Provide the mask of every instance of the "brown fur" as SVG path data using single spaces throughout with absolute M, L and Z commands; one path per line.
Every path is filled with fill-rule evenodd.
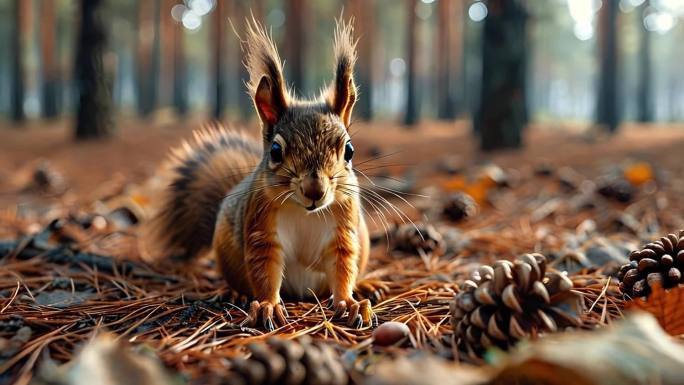
M 262 157 L 262 150 L 255 140 L 241 133 L 227 130 L 219 124 L 213 123 L 195 132 L 193 140 L 185 141 L 178 147 L 173 149 L 166 166 L 170 174 L 168 187 L 162 199 L 161 208 L 153 219 L 149 227 L 153 232 L 153 237 L 167 254 L 187 258 L 192 258 L 205 252 L 210 247 L 220 202 L 231 189 L 253 170 Z
M 167 245 L 180 248 L 193 255 L 211 245 L 220 269 L 231 287 L 256 299 L 250 309 L 250 320 L 262 319 L 267 327 L 273 327 L 273 315 L 281 323 L 284 318 L 280 297 L 294 298 L 302 295 L 301 285 L 308 285 L 318 295 L 332 293 L 338 313 L 349 309 L 350 322 L 355 322 L 358 314 L 366 324 L 370 321 L 371 310 L 367 302 L 356 302 L 352 293 L 360 272 L 365 268 L 368 255 L 368 233 L 361 212 L 358 184 L 350 163 L 344 159 L 345 147 L 350 140 L 347 129 L 357 93 L 353 78 L 355 51 L 351 25 L 339 21 L 335 36 L 335 70 L 333 84 L 315 101 L 298 100 L 288 92 L 282 74 L 282 65 L 276 48 L 267 32 L 252 18 L 243 47 L 247 50 L 245 64 L 251 76 L 247 85 L 262 122 L 263 151 L 260 163 L 244 179 L 235 175 L 238 157 L 240 167 L 256 160 L 257 150 L 240 137 L 233 137 L 236 142 L 210 151 L 212 140 L 221 140 L 231 135 L 223 131 L 219 133 L 200 133 L 194 145 L 185 144 L 176 154 L 177 174 L 158 220 Z M 317 201 L 312 201 L 303 194 L 302 181 L 314 177 L 324 188 L 325 194 Z M 274 142 L 282 147 L 282 161 L 277 161 L 269 153 Z M 218 192 L 224 195 L 219 207 Z

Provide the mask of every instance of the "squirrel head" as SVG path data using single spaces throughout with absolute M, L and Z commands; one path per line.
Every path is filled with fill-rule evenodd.
M 247 53 L 245 63 L 250 76 L 247 86 L 262 124 L 266 184 L 270 186 L 265 193 L 284 201 L 291 199 L 312 212 L 322 209 L 338 199 L 344 199 L 357 193 L 358 189 L 352 166 L 354 150 L 348 130 L 350 125 L 352 110 L 357 98 L 357 90 L 353 76 L 353 69 L 356 59 L 356 51 L 351 22 L 337 21 L 334 42 L 335 65 L 333 82 L 323 90 L 318 98 L 313 100 L 298 100 L 285 86 L 281 61 L 270 34 L 252 18 L 247 27 L 247 38 L 243 45 Z

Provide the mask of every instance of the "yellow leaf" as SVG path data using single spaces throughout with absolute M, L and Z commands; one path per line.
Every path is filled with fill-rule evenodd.
M 489 189 L 494 186 L 485 180 L 480 180 L 480 181 L 466 186 L 463 191 L 472 197 L 474 201 L 480 205 L 485 203 Z
M 149 196 L 141 194 L 134 194 L 131 196 L 131 200 L 136 204 L 142 207 L 144 207 L 150 204 L 150 200 Z
M 452 178 L 446 181 L 443 185 L 444 189 L 451 192 L 458 191 L 463 191 L 466 186 L 467 186 L 467 182 L 465 178 L 463 176 L 459 175 Z
M 653 179 L 653 171 L 651 167 L 648 163 L 642 162 L 633 164 L 624 171 L 624 177 L 632 184 L 636 186 L 640 185 L 644 183 Z

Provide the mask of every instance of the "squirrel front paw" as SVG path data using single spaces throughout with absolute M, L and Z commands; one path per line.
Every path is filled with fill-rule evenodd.
M 270 301 L 252 301 L 250 305 L 247 319 L 245 321 L 247 325 L 254 327 L 261 321 L 265 330 L 272 331 L 279 327 L 286 325 L 288 315 L 285 306 L 280 303 L 274 303 Z
M 370 301 L 367 298 L 360 301 L 357 301 L 353 299 L 343 300 L 334 302 L 334 312 L 333 319 L 343 319 L 347 312 L 347 326 L 357 328 L 362 328 L 366 326 L 371 326 L 373 321 L 374 315 Z

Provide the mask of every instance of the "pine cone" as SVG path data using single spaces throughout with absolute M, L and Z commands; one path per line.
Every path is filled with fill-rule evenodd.
M 546 258 L 540 254 L 524 254 L 514 262 L 503 260 L 495 262 L 492 266 L 484 265 L 472 274 L 472 279 L 464 282 L 451 305 L 451 320 L 459 349 L 473 359 L 481 357 L 487 348 L 495 346 L 506 350 L 522 338 L 535 338 L 548 332 L 554 332 L 562 328 L 580 326 L 581 322 L 580 316 L 583 304 L 582 295 L 572 290 L 573 282 L 565 275 L 555 271 L 546 271 Z
M 451 221 L 457 222 L 475 215 L 478 211 L 478 207 L 476 203 L 468 194 L 462 193 L 454 193 L 448 197 L 443 206 L 443 214 Z
M 246 385 L 257 384 L 272 384 L 295 385 L 303 384 L 320 385 L 345 385 L 350 381 L 339 356 L 333 350 L 331 346 L 319 341 L 312 340 L 308 335 L 294 340 L 289 340 L 273 337 L 269 339 L 264 343 L 252 343 L 247 346 L 249 358 L 236 358 L 231 361 L 231 374 L 226 380 L 226 384 L 242 384 Z
M 444 254 L 445 248 L 445 243 L 442 236 L 432 225 L 419 223 L 418 224 L 408 223 L 400 225 L 395 229 L 392 237 L 393 241 L 393 249 L 413 254 L 419 254 L 419 249 L 428 254 L 439 255 Z
M 626 203 L 632 200 L 635 190 L 633 186 L 626 180 L 622 178 L 610 178 L 599 181 L 598 186 L 596 191 L 601 195 L 609 199 L 613 199 L 619 202 Z
M 684 269 L 684 230 L 680 230 L 678 235 L 670 234 L 657 241 L 648 244 L 641 250 L 633 251 L 629 256 L 630 262 L 622 266 L 619 271 L 620 289 L 623 293 L 633 297 L 647 296 L 651 290 L 651 286 L 657 282 L 665 288 L 669 288 L 677 285 L 682 282 L 682 273 Z

